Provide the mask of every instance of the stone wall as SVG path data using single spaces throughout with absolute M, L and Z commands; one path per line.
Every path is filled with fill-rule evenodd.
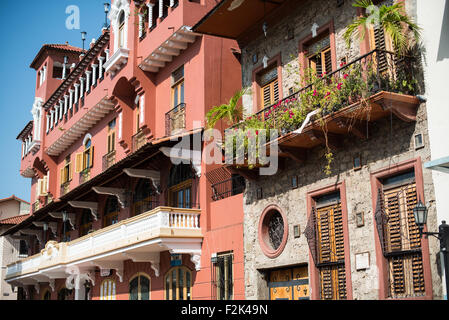
M 344 181 L 346 186 L 346 196 L 348 216 L 349 247 L 344 248 L 350 252 L 352 286 L 354 299 L 378 299 L 378 275 L 376 263 L 375 243 L 377 232 L 374 222 L 374 209 L 372 205 L 372 192 L 370 182 L 370 173 L 420 156 L 423 163 L 430 159 L 430 154 L 427 130 L 426 107 L 423 103 L 419 109 L 416 123 L 406 123 L 393 116 L 373 124 L 369 131 L 369 138 L 364 141 L 354 137 L 346 138 L 340 151 L 334 152 L 331 175 L 327 176 L 323 171 L 327 161 L 323 156 L 325 152 L 324 147 L 317 147 L 309 151 L 307 161 L 301 165 L 290 160 L 286 163 L 285 168 L 274 176 L 260 176 L 259 181 L 248 181 L 244 197 L 244 235 L 246 295 L 247 299 L 263 299 L 268 298 L 267 282 L 263 279 L 264 274 L 263 270 L 301 264 L 309 264 L 309 276 L 310 270 L 309 247 L 303 233 L 307 223 L 307 192 L 330 186 Z M 288 240 L 284 250 L 277 258 L 271 259 L 264 255 L 258 241 L 258 226 L 261 213 L 269 204 L 276 204 L 283 210 L 287 217 L 289 231 Z M 429 209 L 428 230 L 437 230 L 438 225 L 436 219 L 433 184 L 431 171 L 423 168 L 424 196 Z M 441 277 L 438 270 L 438 258 L 439 245 L 437 239 L 429 238 L 431 271 L 433 284 L 433 294 L 435 299 L 441 298 Z M 355 271 L 355 254 L 370 252 L 370 268 L 364 271 Z M 413 139 L 415 133 L 423 133 L 425 147 L 415 151 Z M 363 167 L 356 172 L 353 168 L 353 156 L 357 154 L 361 154 Z M 364 227 L 356 227 L 355 214 L 364 211 Z M 298 188 L 292 190 L 290 178 L 294 175 L 298 175 Z M 300 224 L 301 236 L 295 239 L 293 235 L 293 226 Z M 263 194 L 262 200 L 257 199 L 257 188 L 262 188 Z

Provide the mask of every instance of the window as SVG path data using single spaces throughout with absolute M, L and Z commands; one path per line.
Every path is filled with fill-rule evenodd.
M 375 216 L 378 229 L 379 238 L 381 242 L 383 253 L 387 263 L 388 285 L 388 297 L 393 298 L 403 298 L 421 296 L 425 295 L 425 288 L 423 260 L 421 248 L 421 240 L 418 228 L 415 221 L 413 211 L 418 202 L 418 198 L 414 171 L 410 171 L 380 180 L 382 188 L 378 190 L 378 201 Z
M 49 290 L 45 290 L 45 291 L 42 296 L 42 300 L 51 300 L 51 294 Z
M 233 296 L 233 253 L 226 253 L 224 254 L 219 254 L 215 263 L 214 264 L 215 280 L 216 290 L 216 294 L 217 300 L 231 300 Z
M 19 247 L 19 256 L 28 256 L 28 246 L 26 240 L 20 240 Z
M 92 215 L 90 210 L 88 209 L 84 209 L 82 215 L 80 225 L 79 234 L 80 232 L 80 237 L 87 235 L 92 229 Z
M 315 205 L 312 210 L 307 227 L 305 232 L 319 276 L 319 284 L 320 298 L 324 300 L 338 300 L 347 298 L 346 284 L 345 257 L 342 208 L 339 193 L 333 193 L 315 198 Z
M 93 165 L 94 146 L 92 146 L 92 142 L 90 136 L 88 135 L 85 140 L 84 143 L 84 151 L 80 153 L 77 153 L 76 156 L 75 162 L 76 172 L 79 173 L 84 171 L 88 171 Z
M 330 42 L 330 38 L 328 32 L 325 35 L 318 39 L 308 46 L 306 50 L 307 52 L 308 67 L 316 73 L 317 75 L 328 74 L 332 72 L 332 56 Z
M 181 208 L 192 208 L 192 181 L 193 175 L 192 170 L 190 165 L 181 164 L 171 168 L 170 172 L 169 183 L 169 202 L 172 207 Z
M 62 185 L 72 180 L 72 172 L 71 167 L 72 169 L 71 160 L 71 155 L 68 155 L 65 160 L 65 164 L 60 173 L 61 185 Z
M 155 193 L 153 188 L 151 180 L 147 179 L 142 179 L 137 183 L 133 197 L 133 208 L 134 216 L 138 215 L 153 209 L 157 206 L 157 202 L 155 197 Z
M 140 128 L 140 122 L 141 112 L 140 99 L 138 99 L 138 101 L 134 113 L 135 111 L 135 133 L 139 133 L 141 129 Z
M 184 66 L 183 66 L 179 68 L 172 74 L 172 104 L 173 108 L 175 108 L 184 103 Z
M 120 14 L 119 19 L 119 23 L 118 42 L 118 47 L 120 48 L 124 48 L 125 44 L 125 16 L 124 11 L 121 11 Z
M 116 119 L 115 119 L 108 123 L 108 146 L 107 150 L 108 154 L 114 151 L 115 151 L 115 146 L 116 128 Z
M 100 287 L 100 300 L 116 300 L 116 284 L 114 280 L 110 279 L 107 279 L 103 281 Z
M 118 201 L 116 197 L 115 196 L 111 196 L 107 198 L 107 199 L 104 211 L 104 227 L 105 227 L 118 223 L 118 215 L 120 210 Z
M 181 266 L 182 267 L 175 267 L 171 269 L 167 273 L 165 277 L 165 300 L 191 300 L 191 280 L 192 278 L 190 270 L 185 267 Z
M 139 273 L 133 277 L 129 283 L 129 300 L 150 300 L 150 277 L 143 273 Z
M 61 233 L 62 235 L 63 242 L 70 242 L 71 240 L 71 233 L 72 227 L 71 229 L 70 221 L 69 220 L 65 220 L 67 221 L 63 222 Z
M 270 106 L 274 104 L 278 101 L 280 96 L 279 91 L 278 70 L 277 65 L 273 65 L 275 66 L 268 67 L 266 71 L 258 75 L 258 82 L 261 88 L 261 100 L 263 104 L 262 109 Z

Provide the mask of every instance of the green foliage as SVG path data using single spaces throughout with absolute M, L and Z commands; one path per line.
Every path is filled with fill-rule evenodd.
M 228 104 L 224 104 L 217 106 L 212 107 L 206 115 L 207 122 L 208 128 L 214 128 L 217 122 L 223 119 L 227 120 L 229 125 L 235 124 L 242 119 L 242 106 L 239 102 L 243 95 L 249 91 L 246 89 L 242 89 L 234 94 L 234 95 L 230 100 Z
M 360 39 L 364 39 L 365 35 L 365 30 L 364 26 L 372 25 L 373 26 L 377 24 L 384 29 L 387 34 L 391 37 L 395 49 L 400 56 L 406 51 L 408 44 L 408 40 L 407 33 L 404 32 L 404 24 L 412 34 L 416 42 L 419 42 L 421 35 L 421 28 L 409 17 L 404 13 L 405 11 L 404 5 L 401 1 L 391 6 L 383 5 L 379 7 L 378 13 L 370 12 L 370 16 L 366 14 L 355 19 L 352 23 L 348 25 L 344 34 L 344 38 L 348 47 L 351 45 L 353 35 L 360 36 Z M 352 5 L 355 7 L 362 8 L 368 11 L 375 6 L 371 0 L 358 0 Z M 363 30 L 360 33 L 359 30 Z

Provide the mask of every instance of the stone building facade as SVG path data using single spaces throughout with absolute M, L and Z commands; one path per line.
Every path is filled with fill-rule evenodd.
M 364 139 L 349 135 L 339 138 L 340 148 L 332 151 L 331 174 L 326 173 L 326 149 L 324 144 L 307 150 L 305 162 L 300 163 L 291 158 L 285 160 L 275 176 L 260 176 L 254 172 L 247 175 L 247 186 L 244 196 L 244 243 L 245 295 L 247 299 L 323 299 L 323 275 L 316 265 L 313 244 L 319 245 L 310 231 L 319 199 L 338 194 L 342 215 L 342 246 L 343 250 L 342 269 L 331 271 L 346 274 L 343 278 L 338 277 L 340 292 L 331 292 L 328 298 L 363 299 L 414 298 L 419 299 L 442 299 L 442 293 L 438 240 L 422 238 L 422 269 L 412 274 L 422 278 L 420 294 L 391 293 L 410 279 L 399 279 L 396 273 L 397 262 L 384 247 L 379 237 L 386 225 L 376 220 L 386 205 L 379 206 L 377 198 L 389 179 L 394 180 L 404 173 L 413 175 L 411 182 L 416 191 L 414 202 L 423 201 L 429 210 L 428 230 L 437 230 L 437 223 L 432 175 L 422 165 L 430 159 L 426 103 L 413 97 L 416 101 L 417 118 L 409 122 L 401 120 L 392 113 L 378 121 L 370 122 Z M 257 82 L 260 74 L 274 66 L 276 77 L 274 103 L 287 97 L 301 89 L 300 82 L 304 59 L 304 47 L 314 38 L 327 32 L 330 39 L 332 72 L 373 50 L 373 44 L 367 32 L 365 39 L 354 38 L 350 47 L 346 46 L 343 35 L 349 23 L 362 13 L 351 1 L 330 1 L 286 1 L 263 17 L 252 6 L 253 12 L 243 5 L 235 10 L 235 17 L 247 10 L 248 18 L 258 22 L 250 27 L 244 26 L 224 31 L 218 27 L 225 14 L 229 2 L 225 1 L 195 30 L 217 35 L 235 36 L 241 48 L 242 76 L 243 88 L 250 89 L 243 98 L 244 116 L 249 116 L 269 109 L 270 101 L 265 101 L 265 92 Z M 407 15 L 416 17 L 416 2 L 404 1 Z M 399 236 L 405 244 L 414 237 L 402 228 Z M 415 204 L 407 203 L 407 216 L 411 217 Z M 376 1 L 377 4 L 390 4 L 394 1 Z M 416 144 L 416 135 L 422 138 L 422 144 Z M 273 234 L 280 225 L 281 234 Z M 405 271 L 402 275 L 406 278 L 411 275 Z M 278 243 L 270 248 L 276 238 Z M 356 159 L 361 165 L 354 166 Z M 382 50 L 392 50 L 388 46 Z

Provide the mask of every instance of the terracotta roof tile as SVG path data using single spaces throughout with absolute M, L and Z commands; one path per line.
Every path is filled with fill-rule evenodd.
M 32 215 L 19 215 L 21 216 L 17 216 L 1 220 L 0 221 L 0 225 L 15 225 L 20 223 L 30 217 Z

